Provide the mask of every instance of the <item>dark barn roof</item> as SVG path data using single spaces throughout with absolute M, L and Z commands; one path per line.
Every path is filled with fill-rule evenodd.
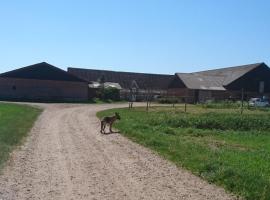
M 176 73 L 176 76 L 178 76 L 187 88 L 192 89 L 213 90 L 226 90 L 225 87 L 243 76 L 249 72 L 261 66 L 265 66 L 265 64 L 263 63 L 255 63 L 257 64 L 252 64 L 233 67 L 224 68 L 211 70 L 204 71 L 191 73 Z
M 129 89 L 131 86 L 132 82 L 136 81 L 137 84 L 140 89 L 157 89 L 165 90 L 167 89 L 169 84 L 173 78 L 174 77 L 173 75 L 151 74 L 142 73 L 124 72 L 102 70 L 86 69 L 76 68 L 68 68 L 68 72 L 78 77 L 87 81 L 98 81 L 103 75 L 105 79 L 105 82 L 111 82 L 118 83 L 120 84 L 122 88 Z
M 12 78 L 29 79 L 48 80 L 66 81 L 79 82 L 87 82 L 75 76 L 70 74 L 63 70 L 56 67 L 45 62 L 41 62 L 43 63 L 40 63 L 21 68 L 4 73 L 0 74 L 0 77 L 7 78 Z

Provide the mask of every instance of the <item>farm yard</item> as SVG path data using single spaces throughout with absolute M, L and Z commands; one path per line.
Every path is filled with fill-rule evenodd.
M 189 170 L 194 174 L 201 177 L 211 183 L 222 186 L 228 191 L 250 200 L 261 199 L 270 199 L 270 147 L 270 109 L 245 109 L 242 116 L 239 104 L 211 104 L 207 105 L 189 105 L 185 114 L 183 105 L 179 105 L 174 108 L 170 107 L 151 107 L 147 113 L 145 107 L 141 107 L 132 109 L 114 109 L 100 112 L 97 116 L 101 117 L 118 111 L 123 119 L 114 126 L 120 130 L 123 135 L 140 144 L 150 148 L 163 157 L 173 162 L 179 167 L 183 167 Z
M 194 0 L 150 1 L 139 0 L 131 1 L 116 0 L 112 1 L 84 0 L 74 1 L 9 1 L 0 2 L 1 29 L 0 96 L 0 200 L 270 200 L 270 38 L 270 0 L 248 0 L 198 1 Z
M 232 200 L 236 198 L 228 193 L 223 189 L 208 183 L 200 178 L 162 158 L 155 153 L 144 147 L 133 142 L 120 134 L 100 134 L 100 122 L 95 113 L 100 111 L 115 108 L 127 107 L 127 103 L 123 104 L 39 104 L 31 103 L 31 105 L 42 107 L 43 111 L 22 146 L 13 151 L 0 176 L 0 199 L 10 200 L 37 199 L 86 199 L 105 199 L 112 200 L 127 199 L 131 200 L 144 199 L 154 200 L 173 199 L 196 200 L 201 199 Z M 123 122 L 127 121 L 122 109 L 121 110 Z M 145 103 L 136 103 L 135 106 L 143 106 Z

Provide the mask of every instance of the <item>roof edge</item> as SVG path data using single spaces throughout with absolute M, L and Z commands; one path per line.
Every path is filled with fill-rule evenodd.
M 182 74 L 180 73 L 175 73 L 175 75 L 183 84 L 186 88 L 188 88 L 187 84 L 183 81 L 185 80 L 182 80 L 180 76 L 177 74 Z M 186 73 L 181 73 L 184 74 Z
M 139 74 L 152 75 L 156 75 L 171 76 L 175 76 L 172 74 L 163 74 L 149 73 L 137 72 L 123 71 L 107 70 L 99 69 L 95 69 L 83 68 L 71 67 L 67 67 L 67 71 L 72 70 L 70 69 L 79 70 L 89 70 L 102 71 L 107 72 L 122 73 L 128 73 Z
M 260 63 L 257 63 L 253 64 L 258 66 L 254 66 L 256 67 L 250 69 L 244 73 L 241 77 L 239 77 L 236 79 L 230 82 L 225 85 L 222 86 L 226 87 L 234 82 L 238 80 L 242 77 L 248 73 L 249 73 L 258 68 L 259 67 L 263 66 L 263 65 L 269 68 L 264 62 Z
M 193 72 L 190 73 L 198 73 L 207 72 L 215 70 L 219 70 L 230 69 L 241 67 L 250 66 L 250 65 L 254 65 L 254 69 L 255 68 L 263 64 L 265 64 L 264 62 L 261 62 L 257 63 L 252 63 L 243 65 L 239 65 L 235 66 L 227 67 L 216 68 L 208 70 L 205 70 Z
M 20 67 L 16 69 L 5 72 L 0 74 L 0 77 L 4 78 L 6 74 L 7 75 L 15 71 L 18 72 L 20 72 L 28 68 L 35 67 L 33 66 L 45 64 L 46 65 L 50 67 L 56 69 L 54 70 L 60 71 L 67 74 L 68 76 L 72 77 L 76 80 L 78 80 L 73 82 L 83 82 L 88 83 L 88 81 L 82 79 L 62 69 L 50 64 L 46 62 L 40 62 L 38 63 L 37 63 L 30 65 L 22 67 Z M 17 78 L 15 77 L 5 77 L 8 78 Z

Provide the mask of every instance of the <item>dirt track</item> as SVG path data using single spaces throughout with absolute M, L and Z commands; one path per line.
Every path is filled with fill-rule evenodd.
M 209 184 L 196 177 L 185 170 L 177 169 L 174 165 L 169 162 L 164 160 L 150 151 L 132 142 L 118 134 L 102 135 L 99 132 L 99 120 L 95 117 L 95 113 L 100 110 L 113 107 L 120 107 L 124 105 L 76 105 L 60 104 L 56 105 L 52 104 L 48 105 L 44 104 L 45 110 L 36 123 L 30 135 L 27 139 L 24 145 L 13 153 L 7 166 L 0 177 L 0 200 L 57 199 L 69 200 L 86 199 L 100 200 L 105 199 L 111 200 L 132 199 L 188 199 L 192 200 L 199 199 L 213 199 L 224 200 L 233 198 L 224 192 L 224 190 Z

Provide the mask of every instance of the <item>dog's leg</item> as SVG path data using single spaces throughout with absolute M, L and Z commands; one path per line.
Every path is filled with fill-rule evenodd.
M 101 133 L 104 133 L 105 126 L 104 121 L 101 121 Z
M 107 123 L 104 123 L 104 130 L 103 128 L 104 135 L 106 133 L 106 129 Z
M 112 128 L 112 124 L 114 123 L 110 123 L 110 133 L 113 133 Z
M 100 129 L 100 133 L 102 133 L 102 120 L 100 123 L 101 128 Z

